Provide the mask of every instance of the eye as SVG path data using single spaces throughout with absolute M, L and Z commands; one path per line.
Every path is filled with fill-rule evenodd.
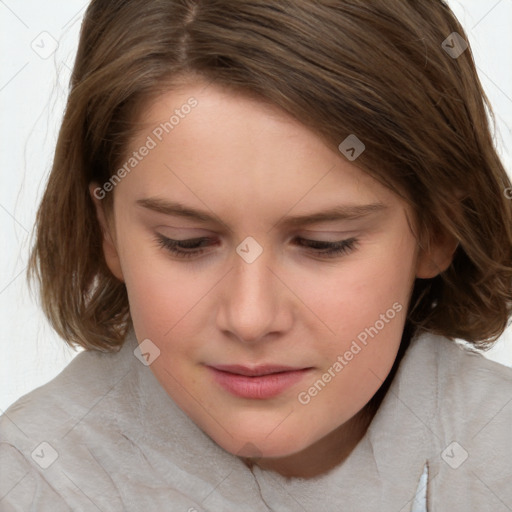
M 312 250 L 316 256 L 327 258 L 332 258 L 346 254 L 352 251 L 356 248 L 358 241 L 355 237 L 343 240 L 331 242 L 325 241 L 305 239 L 300 237 L 294 239 L 298 245 Z
M 194 239 L 177 240 L 171 239 L 158 234 L 156 240 L 159 245 L 177 257 L 186 259 L 201 255 L 205 252 L 205 247 L 215 245 L 215 241 L 208 237 L 192 238 Z M 351 238 L 333 242 L 305 239 L 298 236 L 295 240 L 296 244 L 307 249 L 316 256 L 327 258 L 332 258 L 346 254 L 352 251 L 356 248 L 358 241 L 356 238 Z
M 183 258 L 189 258 L 201 255 L 204 251 L 203 247 L 207 246 L 211 239 L 206 237 L 194 238 L 195 239 L 178 240 L 170 239 L 162 235 L 158 234 L 156 240 L 159 245 L 174 255 Z

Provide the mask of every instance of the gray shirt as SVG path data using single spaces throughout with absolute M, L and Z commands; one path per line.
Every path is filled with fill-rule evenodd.
M 133 355 L 138 343 L 132 330 L 118 353 L 81 352 L 55 379 L 17 400 L 0 419 L 0 511 L 130 511 L 229 512 L 376 511 L 380 512 L 459 511 L 512 511 L 512 369 L 489 360 L 443 337 L 426 334 L 413 338 L 382 403 L 364 437 L 342 464 L 314 479 L 286 478 L 274 472 L 248 467 L 237 457 L 228 453 L 201 431 L 174 403 L 148 368 Z

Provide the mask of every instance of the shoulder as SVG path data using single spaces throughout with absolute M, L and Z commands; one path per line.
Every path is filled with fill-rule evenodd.
M 512 414 L 512 368 L 488 359 L 480 352 L 459 340 L 452 340 L 442 336 L 429 333 L 421 333 L 412 339 L 398 370 L 400 392 L 407 398 L 420 397 L 423 403 L 428 399 L 431 414 L 438 416 L 442 413 L 442 417 L 446 420 L 450 418 L 458 419 L 470 417 L 476 413 L 481 415 L 483 410 L 493 410 L 505 408 L 504 413 Z
M 458 342 L 445 337 L 428 333 L 422 333 L 413 338 L 400 363 L 395 377 L 380 409 L 386 406 L 388 414 L 379 414 L 395 426 L 396 406 L 397 401 L 403 406 L 405 417 L 411 416 L 425 437 L 423 445 L 430 439 L 431 448 L 440 453 L 451 440 L 463 440 L 468 444 L 486 439 L 485 443 L 506 444 L 505 450 L 509 450 L 512 459 L 511 427 L 512 423 L 512 368 L 487 359 L 481 353 Z
M 39 510 L 70 510 L 70 504 L 85 503 L 86 498 L 77 491 L 75 482 L 82 481 L 94 488 L 99 498 L 109 501 L 111 510 L 121 510 L 117 491 L 111 483 L 107 473 L 91 452 L 99 444 L 113 445 L 118 437 L 116 429 L 111 427 L 120 416 L 126 415 L 126 404 L 121 404 L 120 397 L 128 394 L 125 380 L 133 377 L 134 362 L 133 349 L 125 343 L 121 350 L 114 353 L 104 353 L 97 351 L 87 351 L 79 353 L 60 374 L 44 385 L 23 396 L 8 408 L 0 418 L 0 466 L 10 470 L 0 478 L 0 494 L 2 506 L 10 510 L 31 510 L 35 502 Z M 105 430 L 109 437 L 105 439 Z
M 429 397 L 434 403 L 433 411 L 438 421 L 442 421 L 445 429 L 451 426 L 459 431 L 480 425 L 485 418 L 493 421 L 496 429 L 500 428 L 509 435 L 512 418 L 512 368 L 490 360 L 476 350 L 457 341 L 433 334 L 422 334 L 411 342 L 409 358 L 412 372 L 424 379 L 424 383 L 418 381 L 418 386 L 425 385 L 433 396 Z
M 442 336 L 430 334 L 422 334 L 412 342 L 410 349 L 414 354 L 415 359 L 421 364 L 421 359 L 432 360 L 435 364 L 433 369 L 438 393 L 439 405 L 442 406 L 442 401 L 448 399 L 453 400 L 458 399 L 463 400 L 466 408 L 476 405 L 492 402 L 498 403 L 506 396 L 509 401 L 512 396 L 512 368 L 488 359 L 481 353 L 459 341 L 451 340 Z
M 0 479 L 0 498 L 2 510 L 20 511 L 32 510 L 34 497 L 38 496 L 38 510 L 51 510 L 57 512 L 65 512 L 69 510 L 68 506 L 58 493 L 42 478 L 40 474 L 32 468 L 25 456 L 15 447 L 7 443 L 0 442 L 0 456 L 1 466 L 4 470 Z
M 70 427 L 93 407 L 94 403 L 103 397 L 106 391 L 114 386 L 121 376 L 129 370 L 129 364 L 122 352 L 106 353 L 95 351 L 84 351 L 79 354 L 51 381 L 21 397 L 0 416 L 0 434 L 3 441 L 28 449 L 27 440 L 62 437 Z
M 411 345 L 411 362 L 420 377 L 415 382 L 420 393 L 422 385 L 428 390 L 430 403 L 426 408 L 429 412 L 428 416 L 423 418 L 430 449 L 428 460 L 430 482 L 428 488 L 429 499 L 434 508 L 451 505 L 456 509 L 458 504 L 470 504 L 480 511 L 492 505 L 492 510 L 503 510 L 503 503 L 512 509 L 512 489 L 509 484 L 512 472 L 512 368 L 487 359 L 481 353 L 446 338 L 429 334 L 420 336 Z M 421 365 L 424 359 L 428 367 L 423 372 Z

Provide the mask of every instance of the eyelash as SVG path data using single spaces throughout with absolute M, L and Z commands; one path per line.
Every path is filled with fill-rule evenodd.
M 297 236 L 296 240 L 301 240 L 300 246 L 312 249 L 315 255 L 325 258 L 334 258 L 349 253 L 355 249 L 358 243 L 357 238 L 351 238 L 344 240 L 332 242 L 305 239 Z M 156 240 L 159 246 L 160 246 L 179 258 L 187 259 L 201 255 L 205 251 L 200 247 L 205 242 L 211 241 L 206 237 L 183 240 L 176 240 L 170 239 L 158 234 Z

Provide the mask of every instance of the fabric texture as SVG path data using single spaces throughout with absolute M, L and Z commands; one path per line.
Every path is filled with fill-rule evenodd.
M 138 343 L 132 329 L 120 352 L 110 354 L 91 351 L 81 352 L 55 379 L 19 399 L 0 418 L 0 511 L 132 511 L 227 512 L 376 511 L 380 512 L 467 511 L 511 512 L 512 501 L 512 370 L 442 337 L 426 334 L 413 338 L 382 403 L 364 437 L 341 465 L 314 479 L 287 478 L 255 466 L 250 470 L 239 458 L 223 450 L 191 421 L 174 403 L 148 368 L 133 355 Z

